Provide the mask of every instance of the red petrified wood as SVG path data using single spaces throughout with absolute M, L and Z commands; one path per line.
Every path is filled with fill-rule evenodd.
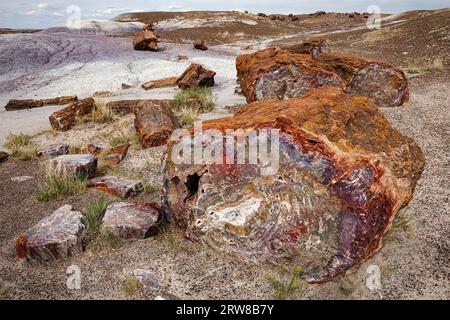
M 424 167 L 424 154 L 416 143 L 393 128 L 374 104 L 365 97 L 348 95 L 335 86 L 315 89 L 301 98 L 263 101 L 246 105 L 232 117 L 203 122 L 203 130 L 215 129 L 223 133 L 239 129 L 237 136 L 244 136 L 250 130 L 275 129 L 271 146 L 278 140 L 279 146 L 279 165 L 267 171 L 267 163 L 250 164 L 248 160 L 243 164 L 236 164 L 237 152 L 235 148 L 221 147 L 217 151 L 222 162 L 201 162 L 178 164 L 179 140 L 170 141 L 164 169 L 163 204 L 167 219 L 173 220 L 184 229 L 190 239 L 203 242 L 219 250 L 239 255 L 250 260 L 277 263 L 288 260 L 300 265 L 305 272 L 304 279 L 310 282 L 325 282 L 353 267 L 358 266 L 381 247 L 383 235 L 390 227 L 395 216 L 412 198 L 414 189 Z M 203 155 L 210 154 L 211 145 L 203 143 Z M 186 145 L 188 135 L 181 140 Z

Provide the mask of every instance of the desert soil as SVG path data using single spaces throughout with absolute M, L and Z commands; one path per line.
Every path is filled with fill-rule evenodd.
M 0 106 L 12 98 L 45 98 L 75 94 L 82 98 L 99 91 L 111 91 L 110 96 L 102 99 L 109 100 L 140 98 L 170 98 L 179 90 L 172 88 L 145 91 L 139 86 L 146 81 L 178 75 L 192 62 L 200 63 L 218 72 L 213 90 L 217 105 L 212 116 L 224 116 L 231 111 L 227 107 L 244 103 L 246 99 L 234 93 L 236 82 L 235 59 L 238 54 L 273 44 L 287 44 L 317 35 L 327 38 L 331 48 L 364 55 L 395 64 L 405 69 L 412 66 L 423 67 L 440 57 L 444 62 L 443 70 L 409 75 L 410 101 L 405 107 L 381 109 L 383 113 L 399 131 L 415 139 L 426 153 L 426 167 L 410 203 L 399 215 L 408 221 L 407 227 L 395 228 L 386 235 L 383 248 L 354 271 L 322 285 L 306 285 L 301 296 L 305 299 L 446 299 L 450 297 L 449 269 L 450 245 L 449 197 L 450 141 L 450 74 L 448 61 L 450 45 L 449 10 L 429 12 L 414 12 L 396 16 L 382 30 L 367 30 L 364 19 L 351 20 L 347 15 L 331 14 L 317 17 L 304 15 L 294 22 L 273 20 L 242 13 L 216 13 L 222 18 L 211 27 L 211 13 L 191 13 L 180 23 L 180 14 L 121 15 L 117 20 L 126 21 L 158 22 L 161 29 L 161 51 L 154 53 L 133 51 L 130 36 L 60 33 L 8 34 L 0 35 Z M 123 242 L 117 249 L 103 243 L 88 247 L 84 254 L 54 263 L 22 262 L 15 257 L 15 238 L 62 205 L 68 203 L 82 211 L 104 194 L 94 190 L 62 200 L 43 203 L 34 200 L 42 179 L 42 162 L 11 159 L 0 164 L 0 298 L 55 299 L 154 299 L 156 295 L 192 299 L 254 299 L 271 298 L 274 292 L 266 277 L 271 276 L 283 278 L 274 267 L 254 264 L 216 252 L 207 247 L 187 241 L 178 232 L 166 232 L 150 239 Z M 53 134 L 49 130 L 48 115 L 62 106 L 51 106 L 37 109 L 12 112 L 0 111 L 0 145 L 9 132 L 33 134 L 35 142 L 41 145 L 57 141 L 77 145 L 90 142 L 106 145 L 113 136 L 133 129 L 132 116 L 125 116 L 117 123 L 100 125 L 84 124 L 64 133 Z M 155 192 L 140 195 L 138 199 L 159 202 L 161 179 L 160 162 L 164 147 L 143 150 L 133 146 L 126 158 L 114 171 L 120 176 L 145 179 L 157 187 Z M 154 271 L 161 285 L 161 290 L 142 290 L 130 298 L 122 289 L 123 283 L 133 270 L 144 266 Z M 67 290 L 66 268 L 74 264 L 80 267 L 82 278 L 81 290 Z M 381 289 L 376 292 L 366 287 L 367 269 L 372 264 L 381 268 Z M 197 37 L 204 37 L 212 44 L 206 52 L 194 50 L 190 42 Z M 31 180 L 18 182 L 11 179 L 19 176 L 32 176 Z M 188 55 L 189 61 L 177 61 L 178 54 Z M 131 85 L 131 89 L 121 90 L 122 82 Z

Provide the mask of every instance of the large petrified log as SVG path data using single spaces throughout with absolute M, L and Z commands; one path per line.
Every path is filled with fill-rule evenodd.
M 150 101 L 147 101 L 142 103 L 134 109 L 135 118 L 134 122 L 135 128 L 138 134 L 142 147 L 146 148 L 160 146 L 165 144 L 174 130 L 181 127 L 180 123 L 170 107 L 170 103 L 154 103 Z
M 123 114 L 133 113 L 135 108 L 140 106 L 141 105 L 146 103 L 159 104 L 167 104 L 171 102 L 171 100 L 167 99 L 133 99 L 129 100 L 126 100 L 110 101 L 106 103 L 106 107 L 111 110 L 118 113 Z
M 164 78 L 156 80 L 149 81 L 142 84 L 142 88 L 146 90 L 154 89 L 158 88 L 173 87 L 177 85 L 176 82 L 178 78 L 179 77 L 167 77 L 169 78 Z
M 96 101 L 92 98 L 86 98 L 72 103 L 64 109 L 56 111 L 49 116 L 49 120 L 51 125 L 55 130 L 62 131 L 66 131 L 73 127 L 76 123 L 76 118 L 82 116 L 86 115 L 92 112 Z
M 177 80 L 176 83 L 180 89 L 184 89 L 192 87 L 212 87 L 214 84 L 214 77 L 216 74 L 216 72 L 211 70 L 205 69 L 202 65 L 198 64 L 191 64 L 183 73 Z
M 141 31 L 137 32 L 134 36 L 133 41 L 133 45 L 135 50 L 144 50 L 157 51 L 157 45 L 158 39 L 151 25 L 146 24 Z
M 42 107 L 48 105 L 63 105 L 71 103 L 77 101 L 77 96 L 62 96 L 64 97 L 59 97 L 47 99 L 13 99 L 9 100 L 5 108 L 6 111 L 11 111 L 27 109 Z
M 424 168 L 424 155 L 416 143 L 393 128 L 374 104 L 365 97 L 347 95 L 338 87 L 321 87 L 297 99 L 262 101 L 245 106 L 232 117 L 203 122 L 203 133 L 210 129 L 216 129 L 215 137 L 229 129 L 238 130 L 236 141 L 241 141 L 250 130 L 279 129 L 278 134 L 273 133 L 269 153 L 279 156 L 278 170 L 267 171 L 267 162 L 237 164 L 239 149 L 220 144 L 215 155 L 220 161 L 199 162 L 179 164 L 180 140 L 183 146 L 189 146 L 194 130 L 169 143 L 164 168 L 163 205 L 167 220 L 173 220 L 184 229 L 188 238 L 206 243 L 217 249 L 253 260 L 279 264 L 286 259 L 301 265 L 305 272 L 304 279 L 310 282 L 325 282 L 353 267 L 357 266 L 381 247 L 383 236 L 390 226 L 397 212 L 411 200 L 416 183 Z M 211 154 L 211 141 L 196 133 L 196 137 L 204 156 Z M 272 150 L 278 140 L 279 153 Z
M 242 91 L 246 97 L 248 102 L 270 99 L 280 99 L 300 97 L 312 89 L 323 86 L 340 86 L 343 82 L 341 78 L 334 72 L 326 70 L 313 60 L 309 54 L 299 54 L 275 48 L 270 48 L 253 53 L 239 56 L 237 57 L 236 64 L 238 79 L 241 85 Z
M 302 54 L 276 48 L 270 48 L 250 54 L 242 55 L 237 58 L 236 63 L 238 78 L 241 84 L 242 91 L 249 102 L 268 99 L 280 99 L 301 97 L 311 89 L 323 86 L 341 86 L 350 94 L 366 96 L 379 106 L 384 107 L 398 106 L 407 101 L 409 96 L 407 80 L 404 74 L 401 70 L 384 63 L 343 53 L 323 53 L 315 55 L 314 59 L 308 54 Z

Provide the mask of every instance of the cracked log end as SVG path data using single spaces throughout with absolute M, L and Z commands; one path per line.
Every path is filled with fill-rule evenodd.
M 176 141 L 169 142 L 164 168 L 163 204 L 168 220 L 173 220 L 184 229 L 188 238 L 205 243 L 221 251 L 238 255 L 250 260 L 277 264 L 287 259 L 300 265 L 305 272 L 305 279 L 310 282 L 325 282 L 353 267 L 357 266 L 380 248 L 382 237 L 390 225 L 396 213 L 410 201 L 417 181 L 424 167 L 424 155 L 416 143 L 393 129 L 374 104 L 364 97 L 347 95 L 339 87 L 321 87 L 298 99 L 262 101 L 245 106 L 234 117 L 203 122 L 203 130 L 214 128 L 223 132 L 227 129 L 250 129 L 275 128 L 280 130 L 280 163 L 278 171 L 272 175 L 261 175 L 262 166 L 253 164 L 218 164 L 176 165 L 171 159 Z

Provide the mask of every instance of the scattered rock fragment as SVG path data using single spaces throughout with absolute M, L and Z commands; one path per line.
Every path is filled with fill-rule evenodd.
M 161 287 L 159 283 L 158 279 L 156 275 L 152 270 L 145 268 L 138 268 L 133 271 L 133 273 L 136 278 L 143 288 L 153 290 L 159 290 Z
M 303 278 L 309 282 L 325 282 L 360 264 L 380 248 L 382 239 L 398 211 L 411 200 L 417 182 L 424 168 L 424 154 L 414 140 L 403 135 L 392 127 L 377 107 L 367 97 L 346 95 L 341 88 L 333 87 L 320 87 L 300 98 L 283 100 L 265 100 L 245 106 L 232 117 L 202 122 L 203 130 L 215 129 L 223 133 L 227 130 L 240 130 L 240 135 L 252 129 L 271 128 L 281 130 L 271 138 L 279 140 L 279 151 L 270 151 L 272 170 L 261 164 L 250 164 L 247 158 L 246 164 L 236 164 L 237 150 L 227 151 L 226 144 L 219 155 L 220 163 L 175 164 L 172 160 L 173 147 L 180 141 L 170 141 L 164 167 L 163 212 L 183 229 L 188 238 L 205 243 L 218 250 L 239 255 L 250 260 L 274 263 L 288 260 L 300 264 L 305 273 Z M 205 151 L 211 152 L 211 145 L 205 144 Z
M 201 50 L 204 51 L 208 50 L 208 48 L 204 39 L 197 39 L 199 40 L 194 41 L 193 45 L 195 49 Z
M 93 144 L 88 144 L 81 146 L 80 151 L 81 154 L 87 154 L 98 155 L 101 151 L 103 149 Z
M 142 88 L 144 88 L 146 90 L 155 89 L 157 88 L 172 87 L 176 86 L 177 77 L 167 77 L 169 78 L 165 78 L 157 80 L 149 81 L 143 84 L 142 83 Z
M 198 64 L 191 64 L 183 73 L 177 80 L 176 83 L 180 89 L 184 89 L 197 86 L 202 87 L 212 87 L 214 84 L 214 76 L 217 74 L 214 71 L 205 69 L 202 65 Z
M 54 157 L 62 155 L 65 155 L 69 153 L 69 144 L 65 143 L 55 143 L 57 144 L 52 144 L 44 147 L 38 151 L 38 156 L 42 157 L 43 156 Z
M 62 96 L 64 97 L 59 97 L 47 99 L 40 99 L 36 100 L 32 99 L 25 99 L 21 100 L 19 99 L 10 99 L 5 108 L 6 111 L 11 111 L 28 109 L 42 107 L 48 105 L 63 105 L 71 103 L 77 101 L 77 96 Z
M 179 122 L 172 110 L 169 102 L 164 102 L 156 103 L 149 101 L 147 101 L 140 104 L 139 107 L 134 109 L 135 116 L 134 125 L 138 134 L 142 147 L 146 148 L 160 146 L 165 144 L 174 130 L 181 127 Z
M 32 176 L 16 176 L 18 177 L 13 177 L 12 176 L 11 181 L 16 182 L 24 182 L 30 180 L 34 179 L 33 178 Z
M 121 87 L 123 90 L 130 89 L 132 86 L 128 84 L 124 83 L 123 84 L 122 82 Z
M 35 259 L 41 261 L 51 261 L 59 258 L 63 258 L 82 253 L 83 249 L 83 240 L 85 236 L 85 226 L 83 222 L 83 215 L 77 211 L 73 211 L 71 205 L 64 205 L 58 209 L 51 215 L 42 220 L 18 238 L 16 242 L 16 253 L 19 258 Z
M 102 230 L 111 232 L 117 236 L 124 239 L 143 239 L 156 234 L 158 230 L 158 224 L 160 217 L 160 212 L 158 206 L 152 203 L 141 203 L 119 202 L 115 202 L 106 209 L 102 224 Z
M 112 176 L 103 176 L 105 177 L 94 178 L 88 181 L 88 187 L 94 188 L 118 197 L 125 198 L 132 197 L 138 195 L 143 189 L 143 184 L 139 181 L 119 178 Z
M 90 154 L 72 154 L 68 155 L 62 155 L 55 158 L 49 160 L 51 165 L 55 170 L 61 174 L 68 174 L 84 176 L 90 177 L 94 175 L 96 171 L 97 165 L 97 161 L 96 157 Z
M 187 60 L 190 58 L 186 55 L 178 55 L 177 58 L 178 61 L 182 61 Z
M 76 123 L 76 119 L 77 117 L 86 115 L 92 112 L 95 102 L 93 98 L 85 98 L 87 99 L 80 100 L 76 102 L 71 103 L 70 105 L 63 109 L 55 112 L 50 115 L 49 118 L 51 126 L 56 130 L 61 131 L 66 131 L 73 127 Z
M 109 164 L 113 165 L 117 165 L 124 159 L 126 155 L 130 145 L 128 144 L 124 144 L 117 146 L 112 149 L 110 154 L 109 154 L 103 158 L 103 161 Z
M 0 152 L 0 163 L 3 162 L 7 161 L 9 158 L 9 154 L 7 152 L 1 151 Z
M 147 24 L 146 24 L 141 31 L 138 32 L 134 35 L 133 44 L 135 50 L 142 50 L 157 51 L 157 45 L 158 39 L 151 25 Z

